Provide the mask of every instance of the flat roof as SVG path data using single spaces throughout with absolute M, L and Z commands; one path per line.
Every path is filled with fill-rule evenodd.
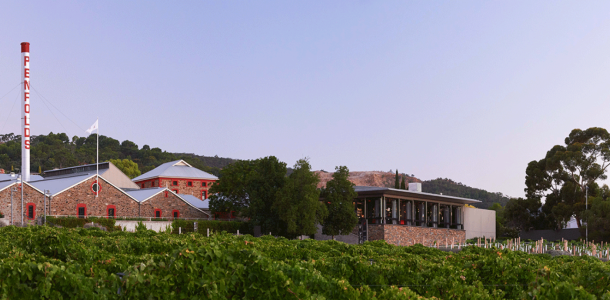
M 473 199 L 458 197 L 443 195 L 413 191 L 398 189 L 382 187 L 360 186 L 355 186 L 354 190 L 358 193 L 358 197 L 376 197 L 385 196 L 422 201 L 434 201 L 455 203 L 462 204 L 470 204 L 481 203 L 481 201 Z

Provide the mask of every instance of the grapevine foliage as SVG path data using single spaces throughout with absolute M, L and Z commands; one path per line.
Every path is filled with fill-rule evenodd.
M 77 228 L 73 229 L 36 226 L 23 228 L 9 227 L 0 228 L 0 299 L 202 299 L 418 299 L 422 298 L 461 299 L 610 299 L 610 265 L 590 257 L 555 257 L 503 250 L 468 247 L 457 253 L 449 253 L 419 245 L 408 247 L 395 247 L 382 242 L 368 242 L 362 245 L 349 245 L 336 241 L 290 240 L 268 236 L 257 238 L 247 235 L 214 234 L 210 237 L 196 233 L 178 235 L 145 231 L 133 233 L 118 231 L 114 232 Z

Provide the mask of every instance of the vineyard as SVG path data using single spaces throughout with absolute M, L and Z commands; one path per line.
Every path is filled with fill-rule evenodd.
M 73 229 L 36 226 L 21 228 L 11 226 L 0 228 L 0 299 L 113 299 L 117 298 L 146 299 L 372 299 L 610 299 L 610 265 L 590 256 L 551 256 L 547 254 L 533 254 L 505 249 L 468 246 L 455 254 L 421 246 L 397 247 L 381 242 L 368 242 L 362 245 L 349 245 L 334 241 L 290 240 L 268 236 L 257 238 L 247 235 L 213 234 L 209 237 L 196 233 L 180 234 L 159 233 L 143 230 L 133 233 L 119 231 L 105 232 L 98 229 Z

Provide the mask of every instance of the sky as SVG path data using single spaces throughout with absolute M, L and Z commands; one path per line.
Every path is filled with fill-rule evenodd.
M 1 1 L 0 15 L 0 134 L 20 131 L 20 112 L 17 103 L 20 80 L 20 42 L 31 42 L 31 128 L 33 135 L 64 132 L 71 136 L 86 136 L 85 130 L 99 118 L 100 134 L 170 151 L 244 159 L 274 155 L 291 166 L 300 158 L 308 157 L 313 168 L 330 171 L 343 164 L 353 171 L 400 171 L 422 179 L 449 178 L 464 184 L 515 197 L 523 196 L 526 165 L 529 161 L 541 159 L 553 145 L 561 144 L 573 128 L 610 127 L 610 1 L 352 1 Z

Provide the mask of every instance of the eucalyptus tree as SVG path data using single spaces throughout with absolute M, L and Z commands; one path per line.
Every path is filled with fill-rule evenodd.
M 526 186 L 525 190 L 527 197 L 540 200 L 544 198 L 545 202 L 543 209 L 552 214 L 558 224 L 563 225 L 574 215 L 579 228 L 582 224 L 581 214 L 585 209 L 585 194 L 588 186 L 591 197 L 595 195 L 599 189 L 598 181 L 608 179 L 606 174 L 610 161 L 610 135 L 606 129 L 594 127 L 585 130 L 574 129 L 564 141 L 564 145 L 557 145 L 551 148 L 542 160 L 529 162 L 526 171 Z

